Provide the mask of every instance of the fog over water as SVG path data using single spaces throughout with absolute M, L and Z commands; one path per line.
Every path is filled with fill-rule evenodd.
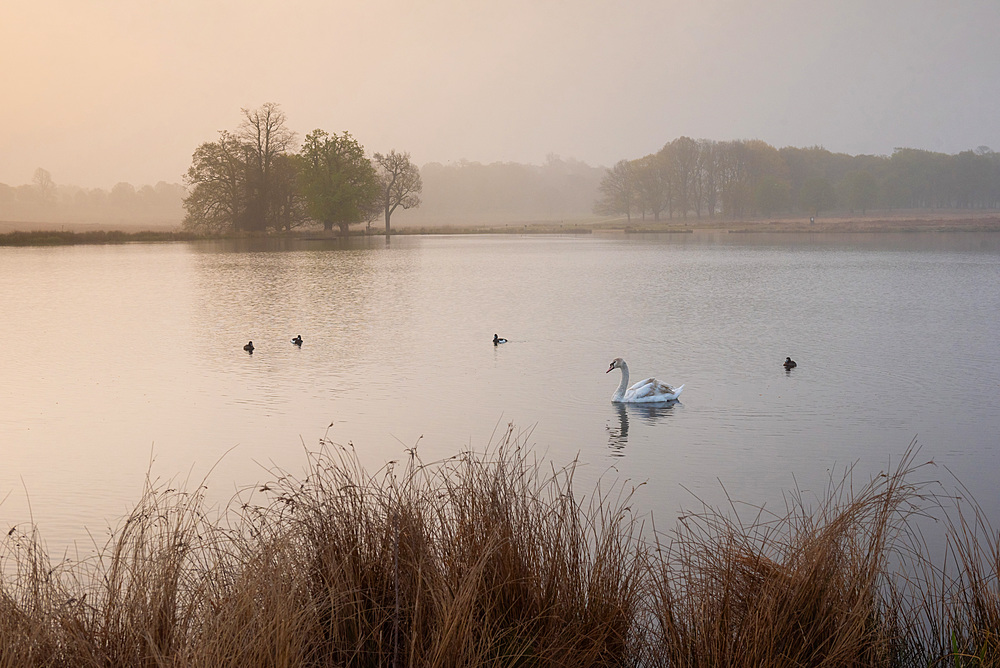
M 191 0 L 149 4 L 114 0 L 40 0 L 0 4 L 0 86 L 6 101 L 0 113 L 0 184 L 29 183 L 36 168 L 48 169 L 56 183 L 107 188 L 121 181 L 136 183 L 179 182 L 197 146 L 239 123 L 239 109 L 277 101 L 300 134 L 319 127 L 335 132 L 350 131 L 369 151 L 408 150 L 417 164 L 462 160 L 542 163 L 550 152 L 600 166 L 647 154 L 680 135 L 719 140 L 757 138 L 776 146 L 823 146 L 834 152 L 885 154 L 900 146 L 954 153 L 984 145 L 999 149 L 1000 45 L 993 34 L 1000 23 L 1000 3 L 919 1 L 804 3 L 787 0 L 753 3 L 742 0 L 645 0 L 623 4 L 607 0 L 482 3 L 452 0 L 418 3 L 388 0 L 360 3 L 316 1 L 234 3 Z

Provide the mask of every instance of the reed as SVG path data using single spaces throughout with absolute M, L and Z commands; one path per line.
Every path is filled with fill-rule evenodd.
M 541 463 L 512 428 L 484 453 L 467 453 L 426 465 L 414 450 L 372 474 L 364 470 L 352 448 L 323 441 L 300 477 L 277 471 L 274 480 L 210 513 L 198 486 L 193 492 L 150 481 L 139 504 L 92 559 L 52 562 L 35 530 L 8 533 L 0 552 L 0 666 L 823 666 L 996 665 L 1000 617 L 997 577 L 1000 555 L 995 534 L 976 506 L 947 510 L 929 483 L 918 482 L 912 447 L 897 468 L 854 490 L 850 470 L 814 501 L 794 492 L 779 515 L 752 508 L 749 520 L 740 503 L 682 516 L 672 530 L 661 533 L 632 508 L 634 489 L 620 483 L 577 496 L 574 461 L 562 469 Z M 948 564 L 931 558 L 914 525 L 940 511 L 946 519 Z

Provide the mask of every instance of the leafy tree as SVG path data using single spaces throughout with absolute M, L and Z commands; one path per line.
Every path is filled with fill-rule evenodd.
M 815 216 L 818 215 L 820 210 L 829 210 L 836 204 L 836 195 L 833 187 L 828 179 L 821 177 L 813 177 L 806 181 L 802 187 L 799 198 L 800 205 L 804 207 Z
M 686 218 L 689 211 L 696 208 L 696 183 L 698 179 L 698 168 L 699 148 L 697 142 L 688 137 L 679 137 L 664 147 L 660 152 L 666 159 L 667 178 L 670 184 L 671 202 L 671 218 L 674 211 L 679 212 L 682 217 Z
M 344 236 L 348 233 L 350 225 L 365 221 L 374 201 L 379 198 L 381 190 L 376 170 L 366 156 L 362 145 L 347 132 L 332 135 L 318 129 L 307 135 L 299 155 L 299 184 L 305 199 L 306 209 L 312 218 L 322 223 L 325 230 L 330 231 L 336 224 Z
M 790 187 L 787 182 L 769 174 L 762 177 L 757 184 L 755 190 L 755 200 L 757 210 L 764 215 L 770 215 L 787 208 L 789 200 Z
M 393 150 L 385 155 L 375 152 L 373 159 L 378 169 L 381 192 L 381 208 L 384 213 L 386 237 L 390 236 L 390 219 L 396 208 L 401 206 L 404 210 L 420 206 L 420 195 L 423 186 L 419 170 L 410 160 L 409 153 L 398 153 Z
M 864 216 L 866 211 L 874 206 L 877 200 L 879 190 L 877 181 L 873 175 L 867 171 L 854 171 L 847 174 L 845 180 L 846 198 L 848 206 L 852 213 L 859 208 Z
M 204 143 L 196 149 L 185 179 L 190 193 L 184 200 L 186 229 L 217 233 L 279 229 L 288 230 L 305 220 L 304 210 L 297 186 L 296 164 L 288 152 L 296 135 L 285 126 L 286 120 L 278 105 L 269 102 L 257 109 L 242 109 L 243 120 L 236 134 L 221 130 L 218 141 Z
M 710 218 L 714 218 L 718 203 L 719 192 L 718 183 L 720 179 L 720 152 L 716 142 L 702 139 L 698 141 L 698 157 L 696 177 L 694 184 L 695 188 L 695 207 L 696 215 L 700 218 L 702 205 L 706 209 Z
M 665 168 L 665 160 L 662 154 L 653 154 L 631 162 L 631 168 L 638 205 L 644 219 L 647 211 L 653 214 L 654 220 L 659 221 L 661 212 L 668 207 L 670 200 L 670 185 Z
M 300 191 L 298 180 L 299 162 L 296 155 L 280 154 L 276 158 L 271 168 L 273 177 L 270 195 L 270 208 L 272 221 L 275 229 L 287 231 L 306 223 L 309 219 L 304 198 Z
M 637 185 L 633 165 L 627 160 L 621 160 L 608 170 L 602 179 L 599 188 L 602 197 L 594 204 L 594 212 L 599 215 L 617 215 L 624 214 L 629 221 L 637 203 Z
M 220 233 L 244 230 L 248 207 L 247 160 L 250 149 L 239 137 L 226 131 L 220 131 L 218 141 L 202 143 L 195 151 L 185 179 L 190 191 L 183 203 L 186 212 L 183 225 L 186 230 Z

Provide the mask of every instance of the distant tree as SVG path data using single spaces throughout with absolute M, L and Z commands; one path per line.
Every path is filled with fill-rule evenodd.
M 670 186 L 665 167 L 665 156 L 661 153 L 646 156 L 630 162 L 638 208 L 644 219 L 647 211 L 651 213 L 655 221 L 659 221 L 661 213 L 668 207 L 670 199 Z
M 112 205 L 121 210 L 128 209 L 134 205 L 137 194 L 135 187 L 131 184 L 126 182 L 119 182 L 112 187 L 110 194 L 110 201 Z
M 56 203 L 56 186 L 49 172 L 40 167 L 35 170 L 33 177 L 33 184 L 38 190 L 39 201 L 44 205 L 50 206 Z
M 419 170 L 410 160 L 409 153 L 398 153 L 393 149 L 389 154 L 374 153 L 373 159 L 378 171 L 381 193 L 381 207 L 384 214 L 386 236 L 390 236 L 390 219 L 396 208 L 401 206 L 404 210 L 420 206 L 421 201 L 420 196 L 423 186 Z
M 844 181 L 845 187 L 846 203 L 852 213 L 859 208 L 864 216 L 868 208 L 872 208 L 877 201 L 879 189 L 875 177 L 867 171 L 854 171 L 847 174 Z
M 594 212 L 599 215 L 625 215 L 629 221 L 637 203 L 637 186 L 633 166 L 628 160 L 621 160 L 607 171 L 599 186 L 601 197 L 594 205 Z
M 685 218 L 688 212 L 696 208 L 695 204 L 699 162 L 699 148 L 697 142 L 688 137 L 679 137 L 663 148 L 661 154 L 668 158 L 666 165 L 671 197 L 671 217 L 675 211 Z
M 756 185 L 754 194 L 756 207 L 759 212 L 764 215 L 771 215 L 787 208 L 789 201 L 790 186 L 787 182 L 769 174 L 761 178 Z
M 371 162 L 365 155 L 363 146 L 347 132 L 341 135 L 331 134 L 319 129 L 307 135 L 299 155 L 299 182 L 309 216 L 323 224 L 325 230 L 330 231 L 336 224 L 344 236 L 348 233 L 350 225 L 365 221 L 374 201 L 378 201 L 381 190 L 377 173 Z
M 836 204 L 836 196 L 834 188 L 828 179 L 821 177 L 813 177 L 804 183 L 800 192 L 799 199 L 800 206 L 802 206 L 814 216 L 818 215 L 820 210 L 829 210 Z
M 720 173 L 720 163 L 719 159 L 720 153 L 716 142 L 703 139 L 698 141 L 698 152 L 697 173 L 695 181 L 695 205 L 696 215 L 700 218 L 702 205 L 707 210 L 709 218 L 714 218 L 718 206 Z

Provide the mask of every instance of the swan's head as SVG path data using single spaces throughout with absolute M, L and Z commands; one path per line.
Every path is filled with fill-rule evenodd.
M 607 373 L 615 369 L 620 369 L 624 363 L 623 359 L 619 357 L 614 359 L 610 364 L 609 369 L 605 372 Z

